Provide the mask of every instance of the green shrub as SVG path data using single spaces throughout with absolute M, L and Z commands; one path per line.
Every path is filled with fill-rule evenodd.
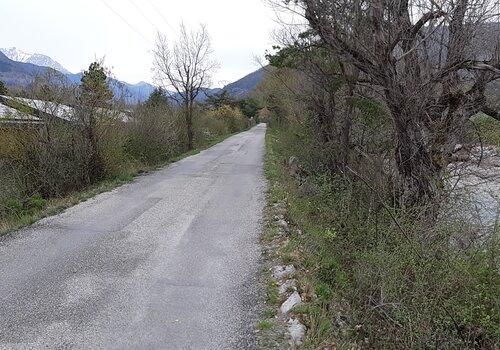
M 471 228 L 442 220 L 431 225 L 419 221 L 402 210 L 380 204 L 380 198 L 385 198 L 385 188 L 374 190 L 356 178 L 330 174 L 317 164 L 321 161 L 305 157 L 317 157 L 305 148 L 310 140 L 302 139 L 308 132 L 293 127 L 287 130 L 269 129 L 268 134 L 269 164 L 266 173 L 273 182 L 277 181 L 287 195 L 288 215 L 303 231 L 303 235 L 292 236 L 293 243 L 299 246 L 308 269 L 315 280 L 315 292 L 321 302 L 327 304 L 342 300 L 349 304 L 349 314 L 345 315 L 350 329 L 349 338 L 369 348 L 384 349 L 438 349 L 493 348 L 500 342 L 500 288 L 498 231 L 464 247 L 456 244 L 454 238 L 468 235 Z M 311 347 L 319 346 L 326 339 L 340 336 L 332 329 L 327 328 L 310 336 Z M 298 156 L 300 165 L 305 170 L 299 178 L 290 176 L 286 167 L 290 155 Z M 325 312 L 311 313 L 311 325 L 323 324 Z M 330 315 L 331 323 L 338 317 L 337 310 L 332 310 Z
M 46 205 L 47 201 L 45 199 L 44 200 L 40 194 L 35 194 L 27 199 L 26 207 L 30 209 L 37 210 L 42 210 Z
M 207 118 L 209 118 L 217 120 L 222 121 L 227 128 L 228 132 L 232 133 L 240 131 L 248 127 L 248 121 L 239 108 L 234 108 L 228 105 L 224 105 L 216 110 L 210 111 L 207 114 Z
M 223 105 L 217 109 L 199 110 L 195 119 L 195 140 L 198 145 L 202 145 L 220 137 L 221 136 L 237 132 L 242 131 L 249 127 L 249 121 L 237 107 L 232 107 L 228 105 Z
M 136 108 L 129 123 L 126 126 L 127 140 L 125 146 L 126 152 L 135 159 L 141 162 L 149 165 L 153 165 L 163 161 L 186 150 L 186 144 L 184 126 L 181 114 L 170 107 L 165 98 L 152 96 L 148 101 Z
M 37 192 L 42 194 L 45 198 L 61 196 L 73 191 L 81 189 L 96 180 L 91 177 L 89 168 L 90 154 L 90 146 L 78 130 L 68 125 L 60 123 L 51 123 L 40 129 L 35 133 L 33 138 L 23 138 L 18 140 L 19 147 L 22 151 L 17 158 L 13 160 L 13 166 L 16 171 L 16 178 L 23 179 L 21 185 L 25 194 Z
M 332 296 L 332 292 L 331 288 L 329 284 L 323 282 L 319 282 L 316 286 L 315 288 L 315 292 L 319 299 L 323 301 L 328 302 L 331 300 Z
M 47 201 L 42 198 L 40 194 L 34 194 L 26 199 L 24 202 L 17 198 L 7 198 L 4 202 L 2 206 L 0 202 L 0 207 L 3 207 L 6 211 L 7 214 L 12 215 L 17 217 L 21 217 L 33 214 L 37 211 L 44 209 L 46 207 Z
M 500 121 L 493 119 L 493 118 L 483 114 L 480 114 L 473 118 L 473 123 L 475 124 L 479 131 L 481 137 L 484 143 L 498 147 L 500 147 Z
M 195 139 L 197 144 L 199 145 L 207 142 L 207 140 L 211 140 L 223 135 L 230 133 L 229 127 L 223 119 L 214 117 L 214 111 L 199 111 L 197 116 L 194 121 L 195 125 Z
M 22 214 L 24 210 L 24 207 L 22 203 L 19 199 L 14 198 L 10 198 L 5 201 L 5 207 L 10 213 L 11 214 L 18 215 L 18 216 Z

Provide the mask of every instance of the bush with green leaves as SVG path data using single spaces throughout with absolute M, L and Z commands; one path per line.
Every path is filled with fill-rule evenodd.
M 464 245 L 459 243 L 462 237 L 469 237 L 476 227 L 455 222 L 445 217 L 433 223 L 417 221 L 409 213 L 386 202 L 386 188 L 374 188 L 362 180 L 339 174 L 328 173 L 322 167 L 312 166 L 318 161 L 311 150 L 311 135 L 291 127 L 284 129 L 271 128 L 268 132 L 268 148 L 269 156 L 267 173 L 273 188 L 280 188 L 279 196 L 286 197 L 288 205 L 287 217 L 303 231 L 302 235 L 292 235 L 292 244 L 299 247 L 311 278 L 315 281 L 316 295 L 326 311 L 309 316 L 312 322 L 320 322 L 313 317 L 325 317 L 325 312 L 332 321 L 339 317 L 335 304 L 344 301 L 349 307 L 349 312 L 344 315 L 350 332 L 346 335 L 350 340 L 367 348 L 388 349 L 494 349 L 500 341 L 500 250 L 498 230 Z M 330 339 L 345 340 L 346 334 L 338 334 L 332 326 L 329 331 L 309 340 L 311 349 Z M 294 176 L 289 173 L 286 165 L 291 155 L 298 157 L 298 162 L 306 171 Z
M 248 128 L 249 124 L 248 120 L 237 107 L 232 107 L 228 105 L 224 105 L 216 109 L 206 110 L 201 110 L 195 122 L 198 130 L 197 134 L 198 136 L 198 140 L 205 138 L 212 138 L 231 133 L 234 133 Z
M 125 126 L 127 134 L 127 141 L 125 146 L 127 153 L 139 161 L 151 165 L 165 160 L 183 151 L 186 143 L 183 128 L 182 115 L 171 106 L 168 102 L 168 98 L 162 89 L 158 89 L 154 91 L 146 102 L 136 107 L 129 122 Z

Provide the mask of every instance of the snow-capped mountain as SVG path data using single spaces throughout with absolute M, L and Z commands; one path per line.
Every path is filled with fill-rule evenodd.
M 38 54 L 30 54 L 14 48 L 0 49 L 0 81 L 2 81 L 9 87 L 24 87 L 30 84 L 35 77 L 44 75 L 51 69 L 56 70 L 64 74 L 64 75 L 70 83 L 77 85 L 81 83 L 82 73 L 70 73 L 58 63 L 46 55 Z M 242 98 L 255 89 L 262 78 L 264 73 L 263 69 L 260 69 L 233 83 L 232 83 L 221 89 L 217 88 L 204 90 L 198 97 L 198 101 L 204 101 L 210 95 L 218 94 L 220 91 L 225 90 L 232 96 L 236 98 Z M 111 78 L 109 80 L 110 86 L 117 98 L 124 98 L 126 102 L 133 104 L 145 101 L 156 87 L 146 82 L 140 82 L 136 84 L 132 84 Z
M 81 83 L 82 73 L 73 74 L 62 68 L 53 65 L 49 66 L 47 62 L 54 61 L 48 57 L 43 55 L 36 55 L 48 58 L 40 63 L 31 63 L 31 60 L 26 62 L 29 57 L 36 58 L 34 56 L 15 49 L 0 49 L 0 81 L 2 81 L 9 87 L 26 87 L 38 76 L 43 76 L 51 69 L 59 71 L 66 77 L 68 82 L 77 85 Z M 153 85 L 143 82 L 136 84 L 130 84 L 111 78 L 109 80 L 110 86 L 116 97 L 124 98 L 129 103 L 133 104 L 145 101 L 154 89 Z
M 33 54 L 22 51 L 14 47 L 9 48 L 0 48 L 0 51 L 3 53 L 9 58 L 14 61 L 34 64 L 38 66 L 47 67 L 52 68 L 62 73 L 66 74 L 70 74 L 70 72 L 57 62 L 50 57 L 42 54 L 35 53 Z

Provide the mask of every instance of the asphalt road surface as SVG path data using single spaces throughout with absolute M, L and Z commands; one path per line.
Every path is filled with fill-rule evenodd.
M 252 349 L 257 347 L 253 329 L 258 318 L 260 288 L 258 282 L 260 249 L 258 239 L 264 199 L 263 164 L 265 125 L 261 124 L 248 131 L 234 136 L 207 150 L 173 164 L 165 169 L 140 177 L 128 184 L 68 209 L 62 214 L 45 219 L 30 227 L 0 238 L 0 349 Z

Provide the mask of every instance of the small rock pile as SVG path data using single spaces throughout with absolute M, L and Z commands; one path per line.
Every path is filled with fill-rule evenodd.
M 272 277 L 277 283 L 279 295 L 284 300 L 279 309 L 280 312 L 279 317 L 286 323 L 286 327 L 290 336 L 290 347 L 294 348 L 302 344 L 307 329 L 299 320 L 291 315 L 291 311 L 303 302 L 301 296 L 298 291 L 297 284 L 295 277 L 297 271 L 293 265 L 277 265 L 270 269 Z M 273 206 L 277 213 L 273 218 L 278 231 L 278 236 L 277 241 L 279 241 L 278 247 L 286 243 L 292 230 L 284 215 L 286 205 L 283 201 L 279 203 L 274 203 Z
M 306 328 L 299 320 L 292 317 L 289 318 L 288 314 L 297 306 L 302 304 L 302 299 L 297 290 L 297 281 L 293 278 L 296 272 L 294 265 L 277 265 L 272 270 L 272 276 L 278 284 L 278 291 L 281 296 L 287 296 L 286 300 L 281 304 L 280 309 L 281 315 L 288 319 L 288 330 L 290 334 L 292 346 L 297 346 L 301 344 L 305 335 Z

